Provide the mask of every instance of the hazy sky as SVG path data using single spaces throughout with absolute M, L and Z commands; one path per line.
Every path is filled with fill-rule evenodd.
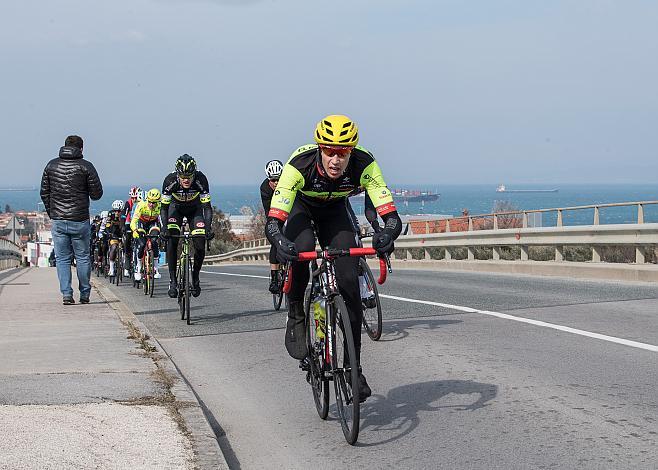
M 373 151 L 390 183 L 609 182 L 658 182 L 658 2 L 649 0 L 448 0 L 366 0 L 362 1 L 264 0 L 40 0 L 0 1 L 0 137 L 3 143 L 1 185 L 38 184 L 45 161 L 55 156 L 66 135 L 76 133 L 85 138 L 85 156 L 95 164 L 105 184 L 121 184 L 161 180 L 181 153 L 191 153 L 214 185 L 261 182 L 265 162 L 272 158 L 286 159 L 297 146 L 311 141 L 315 123 L 327 113 L 349 114 L 361 127 L 361 144 Z

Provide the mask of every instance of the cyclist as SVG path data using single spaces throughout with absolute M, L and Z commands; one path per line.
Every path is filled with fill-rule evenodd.
M 278 160 L 270 160 L 265 167 L 266 178 L 262 183 L 260 187 L 260 191 L 263 207 L 266 215 L 269 213 L 271 201 L 283 168 L 282 162 Z M 269 290 L 273 295 L 279 292 L 279 285 L 278 272 L 279 266 L 276 254 L 277 250 L 275 245 L 271 245 L 269 256 L 271 271 Z
M 102 266 L 108 247 L 107 240 L 105 240 L 101 234 L 101 230 L 109 214 L 109 211 L 103 211 L 100 213 L 101 221 L 96 228 L 97 233 L 96 236 L 96 241 L 97 265 Z
M 345 249 L 355 247 L 356 243 L 352 221 L 344 199 L 359 188 L 365 189 L 385 223 L 384 229 L 373 236 L 373 247 L 382 255 L 394 251 L 394 241 L 400 233 L 402 225 L 390 192 L 385 183 L 380 169 L 372 154 L 358 145 L 358 127 L 345 115 L 330 115 L 319 121 L 315 131 L 315 144 L 304 145 L 296 150 L 285 165 L 273 197 L 266 225 L 266 234 L 271 243 L 277 246 L 277 255 L 280 261 L 293 261 L 293 273 L 285 340 L 287 351 L 293 357 L 302 361 L 307 355 L 304 324 L 303 296 L 309 277 L 308 262 L 295 262 L 298 252 L 313 250 L 315 245 L 313 222 L 321 246 Z M 357 361 L 360 365 L 362 308 L 357 275 L 358 258 L 340 257 L 335 262 L 338 285 L 347 305 L 356 349 Z M 359 368 L 359 389 L 362 400 L 369 396 L 372 392 Z M 285 234 L 281 230 L 287 219 Z
M 161 218 L 163 223 L 162 238 L 168 239 L 167 252 L 167 259 L 170 277 L 170 283 L 168 294 L 171 298 L 176 298 L 178 294 L 176 279 L 176 273 L 178 238 L 169 235 L 179 235 L 183 217 L 186 217 L 190 225 L 194 248 L 194 258 L 192 274 L 192 287 L 191 292 L 194 297 L 198 297 L 201 291 L 199 277 L 205 254 L 206 241 L 214 237 L 212 230 L 212 212 L 211 199 L 207 177 L 198 169 L 195 159 L 186 153 L 176 159 L 175 171 L 166 176 L 162 188 L 162 201 Z
M 136 206 L 131 218 L 130 227 L 132 235 L 135 240 L 135 249 L 137 252 L 137 265 L 135 269 L 134 278 L 137 282 L 141 280 L 141 260 L 144 255 L 146 244 L 145 234 L 154 235 L 159 235 L 161 224 L 160 218 L 161 208 L 161 192 L 156 188 L 152 188 L 147 192 L 145 201 L 139 201 Z M 158 270 L 158 262 L 159 252 L 157 238 L 153 238 L 151 242 L 154 260 L 154 278 L 159 279 L 161 276 Z
M 121 216 L 123 208 L 123 200 L 115 200 L 112 204 L 112 209 L 105 218 L 101 222 L 98 234 L 99 238 L 105 239 L 109 247 L 108 258 L 109 256 L 109 269 L 108 276 L 115 276 L 115 264 L 117 253 L 118 244 L 122 236 L 122 229 Z
M 124 222 L 124 276 L 128 277 L 130 274 L 129 267 L 132 262 L 133 247 L 132 242 L 133 236 L 130 228 L 131 216 L 136 205 L 142 198 L 142 188 L 135 186 L 131 186 L 129 193 L 129 199 L 125 202 L 122 215 L 122 219 Z
M 92 264 L 95 268 L 97 260 L 95 253 L 96 253 L 97 242 L 97 238 L 99 227 L 100 229 L 101 218 L 100 214 L 96 214 L 94 218 L 91 223 L 90 230 L 91 235 L 90 238 L 90 253 Z

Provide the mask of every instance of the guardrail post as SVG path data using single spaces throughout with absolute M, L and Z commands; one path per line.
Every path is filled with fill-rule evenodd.
M 528 261 L 529 259 L 529 246 L 527 245 L 520 245 L 520 251 L 521 249 L 520 256 L 520 260 L 523 261 Z
M 640 264 L 644 264 L 646 261 L 646 256 L 645 247 L 643 246 L 636 246 L 635 249 L 636 255 L 635 259 L 635 263 Z
M 411 249 L 407 249 L 406 252 L 406 259 L 408 260 L 412 260 L 413 258 L 412 254 Z
M 638 212 L 637 223 L 639 224 L 643 224 L 644 222 L 644 215 L 643 204 L 638 204 Z
M 597 263 L 601 262 L 601 247 L 597 246 L 592 246 L 592 262 L 596 262 Z
M 558 227 L 562 227 L 563 225 L 563 220 L 562 211 L 563 210 L 559 209 L 557 211 L 557 219 L 556 226 Z
M 452 260 L 452 256 L 448 248 L 446 246 L 445 251 L 444 260 Z
M 475 260 L 474 250 L 472 246 L 468 246 L 467 249 L 468 256 L 468 260 L 471 261 Z
M 599 225 L 599 208 L 600 207 L 596 206 L 594 208 L 594 216 L 593 225 Z
M 497 230 L 498 228 L 498 218 L 496 214 L 494 214 L 493 217 L 493 230 Z
M 424 259 L 427 260 L 431 260 L 431 255 L 429 249 L 425 248 L 424 251 Z
M 493 260 L 500 260 L 500 247 L 498 246 L 493 246 L 492 257 Z
M 564 247 L 562 246 L 556 246 L 555 249 L 555 260 L 556 262 L 560 262 L 564 261 Z
M 528 226 L 528 217 L 527 212 L 523 211 L 522 220 L 522 228 L 527 228 Z

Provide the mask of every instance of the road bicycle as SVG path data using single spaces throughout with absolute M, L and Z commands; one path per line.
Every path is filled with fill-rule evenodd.
M 120 281 L 119 280 L 122 276 L 121 268 L 120 263 L 121 256 L 120 255 L 121 244 L 121 240 L 115 238 L 111 238 L 108 243 L 107 257 L 108 273 L 110 285 L 116 283 L 117 287 Z M 110 264 L 109 255 L 112 245 L 118 245 L 116 249 L 115 270 L 113 275 L 109 275 L 109 262 Z
M 142 258 L 142 277 L 144 294 L 153 297 L 155 281 L 154 256 L 152 240 L 159 238 L 159 235 L 144 235 L 146 240 L 146 244 Z
M 321 251 L 303 252 L 298 254 L 298 261 L 311 261 L 311 287 L 307 290 L 304 303 L 306 322 L 306 336 L 308 351 L 307 361 L 302 362 L 302 368 L 307 371 L 307 380 L 311 386 L 316 409 L 321 419 L 327 419 L 329 404 L 329 381 L 333 381 L 338 414 L 345 439 L 350 444 L 354 444 L 358 438 L 360 413 L 359 380 L 359 373 L 354 340 L 347 308 L 338 288 L 335 270 L 335 259 L 345 256 L 358 257 L 376 255 L 374 248 L 328 249 Z M 380 259 L 380 285 L 385 281 L 388 266 L 384 259 Z M 285 294 L 289 292 L 292 281 L 290 270 L 284 288 Z M 319 267 L 316 260 L 321 260 Z

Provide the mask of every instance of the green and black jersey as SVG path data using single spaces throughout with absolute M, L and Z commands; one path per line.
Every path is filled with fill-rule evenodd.
M 387 187 L 378 164 L 371 153 L 363 147 L 356 146 L 351 154 L 349 163 L 343 175 L 339 178 L 334 180 L 327 177 L 321 163 L 321 158 L 318 144 L 309 144 L 301 147 L 296 150 L 285 165 L 272 199 L 268 215 L 285 222 L 291 210 L 296 197 L 300 197 L 304 202 L 312 206 L 319 207 L 330 204 L 336 201 L 365 190 L 372 201 L 379 215 L 383 216 L 396 210 L 391 193 Z

